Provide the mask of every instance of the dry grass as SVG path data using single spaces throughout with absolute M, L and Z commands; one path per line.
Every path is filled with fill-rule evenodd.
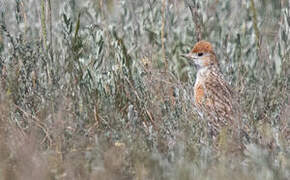
M 0 1 L 0 179 L 127 179 L 142 180 L 153 179 L 287 179 L 290 175 L 290 99 L 290 52 L 289 48 L 290 36 L 290 3 L 285 1 L 268 0 L 241 2 L 228 0 L 207 2 L 199 0 L 175 1 L 150 0 L 146 1 L 125 0 L 95 1 L 85 0 L 81 3 L 75 0 L 65 1 Z M 241 152 L 228 152 L 230 145 L 242 142 L 231 142 L 225 133 L 221 133 L 219 141 L 220 150 L 216 150 L 211 139 L 207 137 L 206 120 L 199 117 L 193 103 L 193 85 L 195 77 L 195 69 L 190 69 L 186 61 L 179 56 L 186 53 L 199 38 L 207 39 L 213 43 L 224 75 L 231 83 L 238 95 L 244 123 L 249 125 L 249 140 L 244 142 L 246 148 Z

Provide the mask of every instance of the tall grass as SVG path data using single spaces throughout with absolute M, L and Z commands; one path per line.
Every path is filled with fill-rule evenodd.
M 208 1 L 194 0 L 176 1 L 150 0 L 146 1 L 126 0 L 118 1 L 114 0 L 52 1 L 48 0 L 4 1 L 0 2 L 0 144 L 0 179 L 246 179 L 287 179 L 290 175 L 289 145 L 290 139 L 290 52 L 290 3 L 284 0 L 218 1 Z M 223 73 L 236 92 L 243 122 L 249 126 L 249 141 L 245 142 L 245 149 L 238 153 L 230 153 L 226 150 L 233 145 L 228 142 L 226 136 L 220 136 L 220 150 L 216 150 L 211 139 L 207 137 L 207 122 L 197 114 L 193 100 L 193 86 L 196 70 L 189 67 L 188 62 L 179 55 L 188 52 L 199 39 L 205 39 L 213 43 Z

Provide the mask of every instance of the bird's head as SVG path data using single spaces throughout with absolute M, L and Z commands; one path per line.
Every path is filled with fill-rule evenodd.
M 214 52 L 212 46 L 209 42 L 205 41 L 200 41 L 196 43 L 190 53 L 183 55 L 182 56 L 189 60 L 189 64 L 194 64 L 199 68 L 201 68 L 213 65 L 218 65 L 218 64 L 215 53 Z

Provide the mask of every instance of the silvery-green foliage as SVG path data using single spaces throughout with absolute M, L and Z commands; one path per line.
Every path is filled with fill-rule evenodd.
M 76 153 L 81 167 L 85 168 L 87 174 L 103 171 L 115 174 L 107 165 L 105 154 L 116 144 L 121 147 L 125 146 L 125 162 L 118 173 L 134 179 L 223 179 L 230 176 L 259 179 L 281 179 L 289 177 L 289 115 L 290 70 L 290 48 L 290 3 L 285 1 L 265 0 L 242 1 L 180 0 L 68 0 L 64 1 L 52 0 L 18 0 L 12 1 L 0 0 L 0 72 L 1 102 L 6 97 L 9 114 L 5 119 L 9 125 L 10 133 L 16 129 L 24 136 L 32 134 L 38 143 L 41 154 L 52 153 L 63 154 L 62 170 L 49 170 L 56 179 L 69 174 L 67 164 L 75 162 L 72 154 Z M 207 121 L 197 113 L 193 100 L 193 87 L 196 69 L 192 67 L 180 55 L 188 52 L 197 41 L 197 29 L 201 28 L 202 38 L 211 42 L 214 46 L 222 72 L 235 91 L 243 122 L 249 126 L 249 144 L 245 146 L 242 159 L 215 153 L 213 143 L 207 136 Z M 10 154 L 11 162 L 18 162 L 15 154 Z M 190 11 L 189 5 L 196 7 L 197 15 Z M 120 149 L 117 154 L 112 152 L 112 156 L 122 154 Z M 195 20 L 200 23 L 198 27 Z

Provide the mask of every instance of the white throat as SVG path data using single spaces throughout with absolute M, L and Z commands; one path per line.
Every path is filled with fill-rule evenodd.
M 197 82 L 203 79 L 207 76 L 209 72 L 208 69 L 209 69 L 207 65 L 206 67 L 202 67 L 198 69 L 196 78 L 196 82 Z

